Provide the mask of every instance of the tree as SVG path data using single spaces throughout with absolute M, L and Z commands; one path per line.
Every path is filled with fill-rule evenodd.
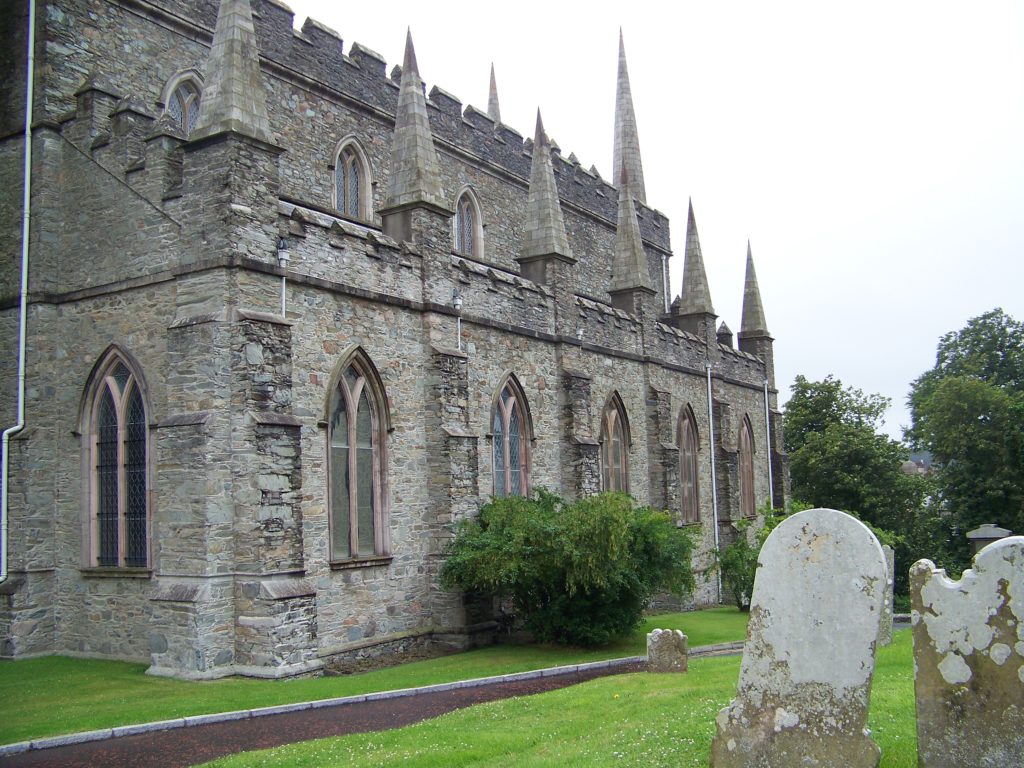
M 867 522 L 889 530 L 900 530 L 905 513 L 920 506 L 926 490 L 921 478 L 905 474 L 900 467 L 910 454 L 904 445 L 876 431 L 890 400 L 878 394 L 865 395 L 861 390 L 843 386 L 841 381 L 831 376 L 822 381 L 810 381 L 799 375 L 791 388 L 792 395 L 785 408 L 784 424 L 794 498 L 817 506 L 830 507 L 854 513 Z
M 634 506 L 631 498 L 624 493 L 604 493 L 569 504 L 553 494 L 540 489 L 530 498 L 512 496 L 494 499 L 482 508 L 477 518 L 463 522 L 448 549 L 441 575 L 442 585 L 511 599 L 519 620 L 540 641 L 590 646 L 603 644 L 638 627 L 649 600 L 660 590 L 685 595 L 695 586 L 690 561 L 693 544 L 688 532 L 675 526 L 668 514 Z
M 916 446 L 932 452 L 943 514 L 957 566 L 969 564 L 968 546 L 963 534 L 982 523 L 995 523 L 1018 533 L 1024 533 L 1024 326 L 998 308 L 970 320 L 961 330 L 945 334 L 939 341 L 935 366 L 912 383 L 909 401 L 913 423 L 907 434 Z
M 843 425 L 853 427 L 869 426 L 873 432 L 881 422 L 882 417 L 890 403 L 889 399 L 877 394 L 865 395 L 862 390 L 851 387 L 843 388 L 842 382 L 830 375 L 822 381 L 809 381 L 799 374 L 791 387 L 791 397 L 785 408 L 785 448 L 791 455 L 802 447 L 810 435 L 823 433 L 828 426 Z

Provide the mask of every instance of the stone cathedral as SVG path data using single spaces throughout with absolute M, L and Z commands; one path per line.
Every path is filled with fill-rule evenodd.
M 455 526 L 490 498 L 545 487 L 569 498 L 620 488 L 696 533 L 697 606 L 719 600 L 711 565 L 715 544 L 735 537 L 735 524 L 771 499 L 780 506 L 788 485 L 769 331 L 748 246 L 740 330 L 735 337 L 713 308 L 692 205 L 686 225 L 683 285 L 674 300 L 668 284 L 669 220 L 647 202 L 637 127 L 621 40 L 611 181 L 548 139 L 539 113 L 531 138 L 502 123 L 493 69 L 487 111 L 466 105 L 437 86 L 426 92 L 410 35 L 402 64 L 389 70 L 381 56 L 313 20 L 293 29 L 293 12 L 275 0 L 36 0 L 33 67 L 28 67 L 29 0 L 10 0 L 0 10 L 4 46 L 0 87 L 0 325 L 3 428 L 17 423 L 19 311 L 25 301 L 24 427 L 9 434 L 4 580 L 0 585 L 0 657 L 59 653 L 146 661 L 152 674 L 199 679 L 235 674 L 277 678 L 435 646 L 466 647 L 494 634 L 493 614 L 438 585 L 438 571 Z M 21 289 L 23 220 L 28 219 L 28 281 Z M 28 72 L 33 89 L 26 131 Z

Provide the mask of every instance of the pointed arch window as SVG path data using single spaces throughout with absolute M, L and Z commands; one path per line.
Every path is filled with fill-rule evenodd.
M 454 248 L 457 253 L 478 258 L 482 256 L 483 229 L 479 205 L 471 189 L 467 188 L 460 194 L 456 204 L 454 222 Z
M 183 134 L 188 135 L 194 129 L 198 119 L 200 100 L 200 89 L 193 79 L 185 79 L 176 85 L 171 92 L 166 103 L 166 111 L 175 121 Z
M 387 523 L 386 436 L 387 413 L 383 388 L 373 365 L 361 350 L 357 350 L 341 369 L 331 393 L 328 408 L 329 497 L 331 542 L 331 559 L 337 561 L 385 556 L 390 553 L 390 539 Z
M 498 497 L 512 495 L 527 495 L 529 491 L 529 446 L 531 433 L 524 395 L 514 379 L 509 378 L 501 389 L 493 410 L 492 421 L 494 495 Z
M 357 140 L 350 136 L 340 142 L 335 157 L 334 208 L 347 217 L 365 221 L 372 219 L 370 171 L 366 156 Z
M 88 450 L 86 478 L 89 510 L 88 521 L 88 561 L 90 566 L 116 568 L 146 568 L 149 564 L 149 453 L 148 411 L 140 379 L 126 358 L 112 351 L 91 377 L 83 421 Z
M 738 462 L 740 514 L 744 517 L 754 517 L 756 513 L 753 460 L 754 448 L 752 428 L 748 416 L 744 416 L 740 426 L 738 441 Z
M 698 483 L 698 456 L 699 444 L 695 418 L 691 406 L 685 405 L 680 415 L 678 440 L 680 469 L 679 483 L 681 522 L 685 525 L 700 522 Z
M 628 454 L 629 452 L 628 425 L 622 400 L 616 392 L 609 400 L 602 414 L 600 438 L 601 448 L 602 490 L 629 492 Z

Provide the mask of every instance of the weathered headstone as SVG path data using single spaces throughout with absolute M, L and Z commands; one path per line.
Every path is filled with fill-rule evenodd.
M 884 604 L 880 623 L 878 641 L 878 647 L 891 645 L 893 637 L 893 600 L 895 561 L 893 548 L 883 543 L 882 547 L 886 561 L 887 575 Z
M 999 768 L 1024 765 L 1024 536 L 1014 536 L 989 544 L 974 557 L 973 568 L 965 571 L 959 581 L 952 581 L 928 559 L 917 562 L 910 571 L 919 765 L 923 768 Z
M 649 672 L 686 672 L 688 667 L 688 638 L 681 630 L 655 629 L 647 635 L 647 668 Z
M 736 699 L 719 713 L 711 754 L 712 768 L 796 766 L 823 768 L 876 768 L 881 752 L 865 729 L 876 644 L 887 576 L 885 558 L 879 542 L 864 524 L 843 512 L 815 508 L 786 518 L 769 536 L 760 553 Z

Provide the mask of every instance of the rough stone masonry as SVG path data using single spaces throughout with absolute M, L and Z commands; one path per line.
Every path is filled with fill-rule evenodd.
M 865 727 L 879 626 L 887 577 L 886 560 L 879 542 L 865 525 L 851 516 L 834 510 L 811 509 L 789 517 L 772 532 L 761 549 L 736 699 L 719 713 L 711 754 L 711 768 L 803 766 L 818 768 L 873 768 L 879 764 L 880 750 Z
M 972 569 L 966 570 L 959 581 L 951 580 L 929 560 L 920 560 L 910 569 L 919 765 L 923 768 L 999 768 L 1024 765 L 1024 536 L 1014 536 L 988 545 L 975 556 Z

